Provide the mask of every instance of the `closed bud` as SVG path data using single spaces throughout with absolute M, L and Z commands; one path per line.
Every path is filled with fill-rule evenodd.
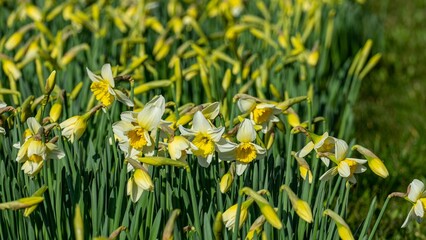
M 26 197 L 28 198 L 23 198 L 13 201 L 4 203 L 0 203 L 0 210 L 10 209 L 13 210 L 21 209 L 30 207 L 38 204 L 44 200 L 44 198 L 42 197 Z
M 377 156 L 372 152 L 368 149 L 359 145 L 352 146 L 352 150 L 356 150 L 360 153 L 367 159 L 369 167 L 375 174 L 383 178 L 389 177 L 389 173 L 386 167 L 379 157 Z
M 179 215 L 180 213 L 180 209 L 174 209 L 172 213 L 166 224 L 162 237 L 162 240 L 172 240 L 173 238 L 173 232 L 174 226 L 176 219 Z
M 308 203 L 298 198 L 294 192 L 287 186 L 286 185 L 282 185 L 280 189 L 286 191 L 290 200 L 291 203 L 297 215 L 304 220 L 309 223 L 313 222 L 312 212 L 310 207 Z
M 50 110 L 50 112 L 49 114 L 51 122 L 57 122 L 60 117 L 62 113 L 62 102 L 58 100 L 53 105 Z
M 343 218 L 333 211 L 329 209 L 326 209 L 323 214 L 326 215 L 330 216 L 333 219 L 337 226 L 338 233 L 341 239 L 348 240 L 353 240 L 354 238 L 351 231 L 349 227 L 343 219 Z
M 54 69 L 54 72 L 53 70 L 46 81 L 45 88 L 45 95 L 50 95 L 50 94 L 53 90 L 55 86 L 56 82 L 56 72 Z
M 222 176 L 220 183 L 220 190 L 222 193 L 226 193 L 230 188 L 232 184 L 233 180 L 234 179 L 232 174 L 229 172 L 228 172 Z
M 8 50 L 12 50 L 18 46 L 21 42 L 23 38 L 24 34 L 24 32 L 20 31 L 16 31 L 18 32 L 13 33 L 6 42 L 5 44 L 5 48 Z
M 74 218 L 74 227 L 75 239 L 78 240 L 83 240 L 84 238 L 84 224 L 79 205 L 76 205 L 75 209 Z
M 216 240 L 218 240 L 222 239 L 222 234 L 224 225 L 222 219 L 222 212 L 218 212 L 215 218 L 215 219 L 213 227 L 213 233 Z

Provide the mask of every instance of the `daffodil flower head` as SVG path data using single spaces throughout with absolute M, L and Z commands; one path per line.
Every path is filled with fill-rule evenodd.
M 187 155 L 190 150 L 198 150 L 198 148 L 192 143 L 184 137 L 182 136 L 174 136 L 171 141 L 171 142 L 168 143 L 168 151 L 171 158 L 172 159 L 182 161 L 186 160 Z
M 194 155 L 196 155 L 198 159 L 199 164 L 203 167 L 208 167 L 210 164 L 216 148 L 216 143 L 219 142 L 224 131 L 224 127 L 215 128 L 204 116 L 199 110 L 194 115 L 192 123 L 192 128 L 188 129 L 181 126 L 179 126 L 179 130 L 183 136 L 188 136 L 192 138 L 192 142 L 197 149 L 192 151 Z
M 335 145 L 335 138 L 329 136 L 327 131 L 321 135 L 322 136 L 313 133 L 301 127 L 297 127 L 295 128 L 301 131 L 308 135 L 311 140 L 308 144 L 303 147 L 296 155 L 301 158 L 305 157 L 307 155 L 313 150 L 314 150 L 318 153 L 334 153 Z M 329 159 L 326 157 L 320 157 L 323 162 L 326 166 L 329 166 Z
M 417 179 L 414 179 L 410 184 L 407 190 L 407 192 L 406 199 L 412 203 L 413 205 L 406 219 L 401 227 L 404 228 L 407 226 L 410 221 L 415 220 L 419 223 L 422 221 L 426 207 L 426 194 L 425 187 L 423 182 Z
M 364 159 L 348 158 L 347 156 L 348 146 L 346 142 L 340 139 L 335 139 L 335 154 L 328 156 L 337 166 L 330 169 L 320 177 L 320 180 L 327 180 L 336 175 L 339 174 L 341 177 L 346 178 L 352 183 L 356 183 L 356 180 L 354 176 L 355 173 L 361 173 L 366 171 L 366 167 L 362 165 L 368 162 Z
M 124 152 L 129 153 L 134 149 L 147 155 L 152 155 L 154 148 L 153 139 L 152 135 L 156 134 L 156 130 L 160 123 L 165 110 L 165 101 L 164 96 L 158 95 L 148 102 L 139 113 L 128 111 L 120 114 L 121 120 L 113 124 L 113 130 L 120 143 L 119 146 Z
M 224 223 L 226 228 L 229 230 L 234 230 L 235 221 L 237 212 L 238 204 L 235 204 L 226 210 L 222 215 L 222 219 Z M 238 228 L 239 230 L 247 219 L 248 215 L 248 208 L 253 204 L 254 200 L 253 198 L 249 198 L 249 199 L 243 202 L 242 201 L 240 213 L 239 226 Z
M 262 159 L 266 153 L 266 149 L 252 142 L 256 139 L 256 132 L 253 125 L 252 121 L 248 119 L 244 119 L 240 125 L 237 133 L 236 137 L 239 142 L 238 144 L 224 140 L 221 140 L 218 145 L 218 150 L 220 159 L 227 161 L 236 160 L 236 171 L 237 175 L 242 175 L 242 174 L 250 163 L 255 160 Z
M 281 114 L 282 110 L 278 108 L 274 104 L 261 102 L 261 103 L 256 102 L 255 98 L 250 98 L 250 96 L 245 96 L 238 99 L 237 105 L 242 113 L 250 112 L 250 118 L 254 123 L 254 124 L 262 126 L 262 132 L 266 133 L 266 132 L 270 130 L 272 123 L 280 121 L 276 115 Z
M 154 187 L 151 177 L 148 172 L 143 166 L 139 164 L 139 167 L 134 170 L 133 174 L 130 178 L 127 183 L 127 194 L 133 202 L 137 202 L 140 198 L 142 194 L 143 191 L 153 191 Z
M 71 144 L 72 143 L 79 140 L 85 131 L 87 127 L 87 122 L 88 116 L 84 116 L 76 115 L 60 123 L 60 126 L 62 130 L 62 136 L 63 136 L 70 140 Z
M 29 128 L 29 132 L 27 137 L 25 137 L 25 141 L 22 146 L 18 143 L 13 146 L 19 149 L 16 160 L 16 161 L 24 164 L 21 168 L 27 175 L 33 176 L 39 172 L 43 166 L 45 160 L 54 159 L 61 159 L 66 155 L 52 142 L 43 143 L 39 134 L 44 134 L 42 126 L 32 117 L 27 119 L 27 124 Z M 42 133 L 38 132 L 42 131 Z
M 96 75 L 87 68 L 86 69 L 90 79 L 91 79 L 92 83 L 90 87 L 91 90 L 94 94 L 97 100 L 107 107 L 110 106 L 115 99 L 125 104 L 130 107 L 134 106 L 133 102 L 122 92 L 119 90 L 115 89 L 115 84 L 110 64 L 104 64 L 101 71 L 101 76 Z

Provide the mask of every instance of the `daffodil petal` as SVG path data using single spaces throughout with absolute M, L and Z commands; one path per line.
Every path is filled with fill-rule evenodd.
M 295 154 L 299 157 L 304 157 L 310 153 L 314 148 L 315 144 L 311 141 L 298 152 Z
M 98 82 L 102 80 L 99 76 L 96 75 L 87 68 L 86 69 L 86 70 L 91 81 L 96 82 Z
M 326 181 L 331 179 L 333 177 L 338 174 L 338 172 L 337 167 L 334 167 L 330 169 L 323 174 L 319 179 L 320 180 Z
M 213 128 L 208 130 L 207 132 L 211 137 L 214 142 L 216 142 L 220 141 L 221 138 L 225 129 L 224 127 L 220 127 L 218 128 Z
M 252 123 L 251 120 L 247 119 L 243 119 L 245 120 L 241 123 L 237 133 L 237 135 L 236 137 L 239 142 L 253 142 L 256 138 L 256 132 Z
M 341 161 L 338 166 L 337 168 L 340 176 L 346 178 L 350 176 L 351 172 L 350 173 L 350 168 L 347 162 L 343 161 Z
M 111 65 L 108 63 L 109 64 L 105 64 L 102 66 L 101 73 L 102 78 L 108 81 L 111 87 L 114 88 L 115 86 L 114 79 L 112 73 Z
M 336 139 L 335 146 L 335 156 L 337 161 L 339 162 L 345 159 L 347 153 L 348 147 L 347 143 L 343 140 L 339 139 Z
M 424 191 L 424 183 L 417 179 L 414 179 L 410 184 L 407 198 L 413 202 L 416 202 L 417 200 Z
M 238 176 L 241 176 L 244 172 L 248 166 L 249 164 L 242 163 L 237 161 L 236 164 L 236 172 Z
M 208 132 L 206 131 L 212 128 L 209 122 L 208 121 L 200 111 L 197 111 L 194 115 L 192 125 L 192 130 L 204 132 Z
M 418 199 L 414 206 L 414 211 L 416 216 L 423 218 L 424 214 L 424 208 L 422 202 L 419 200 Z
M 41 126 L 34 117 L 31 117 L 27 119 L 27 124 L 29 128 L 33 135 L 37 134 L 39 130 L 41 127 Z
M 134 105 L 134 104 L 129 97 L 124 94 L 124 93 L 119 90 L 114 90 L 115 93 L 118 101 L 119 101 L 130 107 L 133 107 Z
M 414 205 L 410 210 L 407 216 L 407 217 L 401 227 L 401 228 L 405 228 L 411 220 L 415 219 L 416 217 L 414 211 Z

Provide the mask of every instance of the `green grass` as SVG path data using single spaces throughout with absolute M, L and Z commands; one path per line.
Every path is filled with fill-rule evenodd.
M 424 157 L 426 153 L 425 137 L 426 131 L 426 122 L 424 117 L 426 84 L 424 80 L 426 71 L 423 65 L 426 59 L 426 55 L 421 52 L 426 43 L 426 27 L 424 23 L 426 16 L 423 10 L 426 6 L 424 1 L 369 1 L 366 7 L 372 14 L 378 16 L 381 26 L 378 31 L 381 40 L 378 45 L 383 53 L 383 58 L 377 69 L 365 81 L 361 89 L 360 98 L 356 108 L 356 115 L 357 141 L 373 147 L 376 151 L 380 153 L 380 157 L 388 164 L 391 177 L 385 182 L 379 182 L 380 188 L 363 181 L 357 195 L 369 200 L 375 192 L 384 195 L 394 191 L 403 191 L 414 178 L 425 180 Z M 399 199 L 393 199 L 389 205 L 389 209 L 384 218 L 383 224 L 387 226 L 379 235 L 385 238 L 405 239 L 409 236 L 421 239 L 426 239 L 421 225 L 413 223 L 405 230 L 400 228 L 410 208 L 405 202 Z M 366 187 L 371 190 L 365 192 Z
M 6 18 L 24 15 L 26 9 L 8 1 L 0 11 L 0 27 L 5 33 L 0 42 L 2 68 L 7 66 L 8 61 L 17 63 L 23 75 L 16 79 L 5 71 L 0 71 L 2 99 L 17 110 L 1 116 L 7 132 L 0 143 L 0 151 L 4 157 L 0 159 L 0 202 L 8 202 L 30 196 L 43 186 L 47 186 L 43 201 L 29 218 L 24 218 L 21 211 L 4 210 L 0 213 L 0 237 L 33 239 L 40 238 L 68 239 L 107 236 L 122 226 L 128 228 L 119 234 L 120 239 L 157 239 L 165 232 L 172 232 L 176 239 L 213 239 L 212 231 L 226 239 L 244 237 L 254 220 L 270 205 L 266 220 L 271 221 L 272 207 L 276 207 L 279 220 L 284 228 L 274 229 L 281 224 L 269 222 L 264 223 L 263 233 L 270 238 L 336 239 L 338 235 L 335 223 L 322 213 L 329 208 L 346 219 L 352 217 L 355 208 L 358 217 L 350 226 L 356 237 L 374 237 L 373 226 L 380 222 L 379 209 L 386 197 L 372 189 L 369 193 L 374 194 L 355 206 L 359 185 L 349 186 L 346 180 L 337 176 L 326 182 L 318 179 L 327 169 L 313 153 L 306 157 L 313 174 L 312 185 L 302 179 L 292 152 L 299 150 L 308 142 L 304 134 L 294 134 L 285 112 L 290 105 L 308 130 L 321 134 L 327 131 L 333 136 L 344 139 L 352 146 L 356 143 L 369 147 L 366 143 L 354 140 L 356 115 L 352 112 L 357 105 L 359 90 L 380 55 L 373 47 L 376 39 L 374 17 L 364 15 L 363 7 L 352 1 L 344 1 L 340 4 L 309 5 L 271 0 L 265 3 L 247 4 L 241 17 L 232 17 L 226 5 L 221 5 L 221 12 L 214 12 L 217 2 L 169 1 L 166 7 L 142 2 L 125 12 L 119 2 L 111 4 L 72 2 L 57 9 L 58 14 L 51 19 L 50 14 L 55 13 L 54 7 L 41 0 L 38 4 L 42 7 L 43 25 L 28 18 L 14 19 L 6 27 Z M 148 162 L 147 169 L 152 179 L 154 192 L 145 191 L 134 204 L 126 194 L 126 183 L 133 175 L 125 170 L 127 162 L 115 139 L 112 125 L 119 120 L 121 112 L 140 109 L 157 94 L 166 98 L 166 113 L 163 117 L 175 122 L 188 111 L 196 112 L 194 106 L 209 102 L 220 102 L 220 115 L 211 123 L 217 127 L 225 127 L 230 140 L 235 141 L 235 132 L 240 125 L 237 116 L 249 118 L 249 114 L 238 111 L 234 97 L 243 93 L 251 95 L 263 102 L 273 103 L 282 108 L 272 131 L 256 134 L 256 144 L 269 147 L 265 157 L 250 164 L 250 168 L 232 181 L 229 192 L 219 193 L 219 180 L 232 167 L 230 162 L 219 162 L 217 153 L 209 168 L 200 167 L 195 156 L 188 157 L 188 163 L 177 164 L 173 160 L 138 158 Z M 117 81 L 116 88 L 126 92 L 134 101 L 136 106 L 133 110 L 116 101 L 109 107 L 94 114 L 87 122 L 87 129 L 80 140 L 71 143 L 62 137 L 58 126 L 41 139 L 58 137 L 58 146 L 66 155 L 62 160 L 47 161 L 41 172 L 33 177 L 25 175 L 15 160 L 18 152 L 12 145 L 25 142 L 23 135 L 28 117 L 36 116 L 39 120 L 47 117 L 54 102 L 61 102 L 63 108 L 58 123 L 88 111 L 97 103 L 91 91 L 86 67 L 98 74 L 105 63 L 111 63 L 114 75 L 131 75 L 132 81 Z M 256 201 L 248 211 L 247 220 L 240 231 L 216 230 L 215 216 L 235 204 L 239 205 L 236 215 L 241 214 L 241 203 L 252 196 Z M 288 193 L 280 190 L 283 183 L 311 206 L 314 221 L 310 225 L 299 218 Z M 40 55 L 24 66 L 16 53 L 27 48 L 26 42 L 35 39 Z M 16 49 L 7 49 L 7 40 L 26 23 L 31 27 Z M 162 151 L 162 143 L 172 138 L 169 132 L 155 129 L 155 155 L 170 157 Z M 56 89 L 49 95 L 45 95 L 45 80 L 53 69 L 57 71 Z M 357 175 L 360 182 L 379 188 L 385 181 L 371 178 Z M 178 208 L 181 212 L 174 223 L 168 219 Z M 245 187 L 263 191 L 263 197 L 256 196 Z M 77 49 L 76 55 L 68 62 L 63 58 Z M 137 13 L 131 21 L 126 18 L 132 15 L 132 8 Z M 317 50 L 319 54 L 318 62 L 313 61 Z M 182 125 L 190 128 L 190 119 Z M 186 24 L 181 29 L 178 18 Z M 196 13 L 186 10 L 193 6 Z M 173 134 L 181 134 L 175 128 Z M 378 235 L 382 229 L 379 224 Z

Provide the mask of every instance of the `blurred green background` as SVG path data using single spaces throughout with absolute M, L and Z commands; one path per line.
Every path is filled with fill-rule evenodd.
M 369 76 L 363 82 L 356 109 L 356 138 L 358 143 L 367 146 L 374 146 L 375 151 L 387 165 L 391 174 L 389 179 L 381 180 L 373 186 L 367 183 L 374 179 L 370 172 L 370 179 L 361 181 L 354 194 L 371 200 L 377 193 L 383 204 L 385 198 L 389 193 L 397 191 L 405 192 L 407 187 L 414 178 L 424 181 L 426 166 L 426 123 L 425 119 L 426 105 L 426 70 L 425 66 L 426 54 L 424 49 L 426 45 L 426 1 L 422 0 L 405 1 L 401 0 L 387 1 L 368 1 L 363 7 L 363 25 L 366 29 L 375 28 L 375 50 L 383 53 L 381 62 Z M 400 228 L 411 207 L 409 203 L 402 199 L 392 199 L 386 212 L 377 236 L 381 239 L 426 239 L 426 232 L 423 225 L 413 222 L 405 229 Z M 351 225 L 356 226 L 360 224 L 361 216 L 357 216 L 356 208 L 353 208 L 354 214 L 349 214 Z M 356 206 L 360 208 L 368 208 L 368 206 Z

